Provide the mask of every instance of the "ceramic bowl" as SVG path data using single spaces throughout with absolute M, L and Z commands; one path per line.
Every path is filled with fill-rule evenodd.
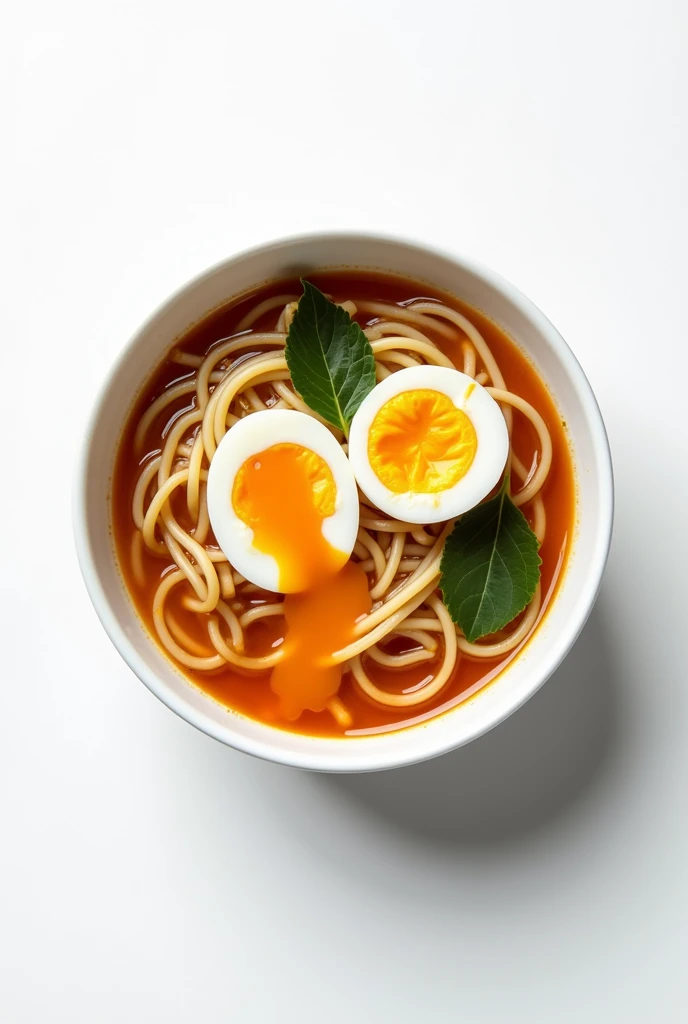
M 581 367 L 559 333 L 533 303 L 500 276 L 466 258 L 402 240 L 359 234 L 318 234 L 272 242 L 230 258 L 195 278 L 170 297 L 139 329 L 112 368 L 94 407 L 77 472 L 74 506 L 75 537 L 81 569 L 95 609 L 115 646 L 135 674 L 161 701 L 189 723 L 233 748 L 282 764 L 323 771 L 344 772 L 386 769 L 427 759 L 474 740 L 510 715 L 538 690 L 566 656 L 582 628 L 595 601 L 607 557 L 613 520 L 613 483 L 608 441 L 596 400 Z M 304 736 L 271 727 L 227 710 L 191 684 L 169 660 L 144 628 L 128 595 L 118 569 L 111 529 L 110 492 L 114 457 L 125 419 L 143 383 L 185 329 L 221 303 L 266 281 L 320 269 L 338 267 L 378 269 L 431 283 L 483 311 L 509 334 L 533 362 L 547 384 L 569 429 L 578 486 L 577 528 L 567 570 L 548 613 L 522 652 L 487 686 L 457 706 L 421 724 L 379 735 L 330 739 Z

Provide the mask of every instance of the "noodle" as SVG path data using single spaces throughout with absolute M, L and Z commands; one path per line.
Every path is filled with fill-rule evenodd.
M 240 419 L 267 408 L 294 409 L 320 419 L 293 390 L 283 351 L 299 297 L 283 293 L 260 302 L 240 319 L 235 333 L 211 346 L 203 357 L 175 349 L 170 359 L 190 371 L 185 378 L 171 382 L 140 415 L 132 439 L 137 458 L 149 447 L 132 494 L 131 517 L 136 528 L 129 554 L 134 580 L 141 589 L 146 583 L 145 558 L 165 556 L 168 562 L 152 597 L 152 620 L 161 645 L 179 664 L 192 671 L 211 672 L 228 664 L 249 675 L 270 671 L 284 654 L 278 639 L 268 654 L 248 656 L 245 637 L 252 628 L 283 630 L 282 597 L 266 594 L 234 570 L 210 533 L 207 499 L 208 467 L 223 436 Z M 330 663 L 350 672 L 361 693 L 377 706 L 400 709 L 424 704 L 437 696 L 453 676 L 461 659 L 495 659 L 514 652 L 529 637 L 542 612 L 541 586 L 519 619 L 487 642 L 469 643 L 455 625 L 437 592 L 443 546 L 453 522 L 427 527 L 385 517 L 361 494 L 358 538 L 352 556 L 368 577 L 371 610 L 356 623 L 354 641 L 333 654 Z M 542 492 L 552 464 L 552 440 L 543 416 L 525 399 L 507 389 L 505 379 L 487 341 L 466 316 L 440 302 L 421 300 L 401 305 L 356 298 L 340 303 L 350 314 L 371 318 L 364 328 L 374 353 L 378 381 L 404 367 L 426 364 L 454 368 L 455 364 L 432 337 L 455 344 L 464 373 L 484 385 L 502 408 L 511 434 L 512 410 L 531 421 L 539 446 L 528 468 L 512 449 L 509 462 L 516 487 L 513 502 L 527 507 L 535 535 L 541 545 L 548 531 Z M 426 678 L 398 693 L 383 686 L 373 678 L 377 666 L 389 672 L 414 666 L 427 666 Z M 203 627 L 200 640 L 166 607 L 170 591 L 180 586 L 181 607 L 196 616 Z M 352 714 L 338 695 L 325 705 L 341 730 L 353 726 Z M 251 330 L 271 313 L 275 330 Z M 164 413 L 169 419 L 162 432 L 154 433 Z M 329 428 L 347 450 L 340 430 Z
M 382 302 L 365 300 L 361 301 L 357 301 L 358 309 L 378 316 L 387 316 L 396 317 L 426 329 L 435 330 L 437 334 L 449 340 L 453 340 L 455 336 L 451 328 L 441 323 L 437 324 L 412 308 L 407 306 L 396 306 Z
M 243 331 L 249 328 L 263 315 L 271 310 L 298 301 L 299 295 L 278 295 L 270 298 L 260 303 L 247 313 L 238 324 L 238 331 Z
M 444 656 L 441 666 L 434 676 L 430 677 L 420 688 L 399 694 L 383 690 L 372 681 L 364 669 L 360 655 L 356 655 L 351 662 L 351 669 L 358 685 L 369 698 L 381 704 L 394 707 L 408 707 L 424 703 L 441 691 L 453 672 L 456 664 L 457 640 L 454 624 L 447 610 L 438 597 L 432 595 L 428 600 L 442 626 L 444 639 Z
M 517 409 L 528 417 L 537 431 L 541 447 L 537 468 L 527 479 L 523 488 L 513 499 L 515 505 L 519 506 L 531 500 L 541 489 L 550 470 L 552 458 L 552 445 L 550 435 L 546 425 L 540 414 L 527 402 L 519 396 L 499 388 L 488 388 L 487 390 L 497 401 L 507 403 Z
M 254 349 L 259 345 L 270 344 L 285 346 L 286 342 L 286 334 L 277 332 L 270 333 L 266 332 L 259 333 L 255 332 L 247 336 L 233 337 L 215 346 L 201 364 L 198 372 L 196 388 L 198 407 L 204 411 L 209 399 L 209 386 L 214 368 L 229 356 L 236 352 Z
M 327 704 L 327 708 L 335 719 L 342 729 L 347 729 L 351 727 L 353 723 L 352 717 L 339 697 L 331 697 Z
M 402 336 L 388 337 L 370 342 L 375 355 L 386 353 L 382 357 L 383 361 L 389 359 L 389 350 L 397 349 L 402 347 L 409 352 L 416 352 L 423 356 L 427 362 L 436 365 L 445 366 L 451 369 L 456 369 L 451 360 L 428 339 L 420 340 L 406 338 Z M 416 360 L 404 365 L 418 365 Z
M 236 591 L 235 585 L 231 568 L 228 562 L 217 565 L 217 571 L 218 578 L 220 585 L 220 591 L 222 599 L 226 600 L 234 598 Z
M 476 376 L 476 353 L 473 345 L 468 342 L 462 342 L 463 360 L 463 372 L 468 376 L 475 378 Z

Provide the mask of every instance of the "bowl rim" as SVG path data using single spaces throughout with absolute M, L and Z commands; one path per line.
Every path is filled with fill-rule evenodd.
M 581 632 L 597 599 L 611 543 L 614 513 L 614 483 L 611 453 L 606 429 L 594 392 L 577 358 L 561 334 L 535 303 L 503 276 L 470 257 L 421 240 L 377 232 L 325 229 L 279 237 L 244 249 L 217 262 L 181 284 L 160 303 L 139 326 L 108 366 L 88 415 L 75 467 L 72 495 L 72 524 L 77 558 L 85 586 L 100 622 L 121 657 L 146 687 L 180 718 L 225 745 L 271 762 L 297 768 L 328 772 L 363 772 L 401 767 L 434 758 L 475 740 L 505 720 L 540 689 L 566 657 Z M 432 750 L 415 750 L 412 740 L 403 752 L 392 749 L 365 752 L 366 737 L 356 737 L 360 752 L 352 757 L 351 739 L 332 739 L 332 752 L 277 749 L 259 739 L 243 736 L 232 731 L 230 715 L 223 726 L 183 700 L 141 659 L 114 612 L 101 580 L 93 548 L 87 514 L 88 469 L 95 432 L 111 383 L 152 324 L 169 307 L 212 276 L 248 258 L 279 247 L 357 241 L 363 245 L 379 243 L 423 252 L 451 263 L 478 278 L 507 299 L 523 315 L 531 321 L 557 355 L 579 399 L 592 440 L 600 491 L 594 548 L 583 587 L 577 592 L 566 630 L 544 649 L 526 692 L 505 698 L 502 707 L 487 720 L 456 736 L 438 734 Z M 344 744 L 350 754 L 336 750 Z M 410 739 L 417 730 L 405 729 Z M 388 734 L 397 737 L 404 729 Z

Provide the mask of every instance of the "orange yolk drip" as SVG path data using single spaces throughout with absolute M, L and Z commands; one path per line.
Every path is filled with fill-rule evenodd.
M 282 658 L 272 672 L 271 687 L 279 697 L 282 714 L 289 719 L 297 718 L 304 709 L 321 711 L 340 686 L 341 666 L 331 664 L 332 654 L 354 640 L 354 624 L 371 606 L 366 575 L 358 566 L 348 561 L 348 554 L 333 547 L 323 535 L 323 521 L 335 512 L 337 488 L 328 464 L 311 450 L 292 443 L 279 443 L 246 460 L 237 473 L 232 493 L 232 503 L 236 513 L 254 532 L 253 546 L 276 559 L 279 569 L 280 588 L 290 591 L 284 597 L 286 632 Z
M 280 698 L 281 713 L 289 720 L 296 719 L 305 708 L 315 711 L 323 711 L 329 699 L 337 693 L 341 682 L 342 666 L 331 662 L 332 654 L 355 640 L 354 625 L 360 617 L 370 611 L 371 603 L 366 574 L 355 562 L 348 562 L 338 573 L 323 580 L 311 590 L 302 593 L 286 595 L 284 601 L 286 632 L 283 658 L 272 671 L 271 687 Z
M 419 389 L 400 393 L 389 400 L 379 409 L 370 427 L 368 437 L 368 456 L 371 467 L 381 482 L 393 493 L 438 493 L 453 487 L 468 471 L 475 457 L 478 442 L 474 426 L 467 414 L 456 407 L 447 395 L 428 389 Z

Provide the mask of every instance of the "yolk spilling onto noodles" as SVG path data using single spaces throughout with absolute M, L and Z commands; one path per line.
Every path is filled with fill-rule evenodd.
M 295 719 L 306 708 L 316 711 L 324 710 L 329 698 L 337 693 L 341 680 L 342 665 L 330 663 L 333 653 L 355 640 L 354 629 L 356 621 L 370 610 L 371 604 L 367 578 L 360 566 L 349 561 L 339 572 L 322 581 L 312 589 L 303 593 L 286 595 L 284 601 L 286 632 L 283 658 L 272 671 L 271 687 L 280 698 L 281 713 L 289 720 Z
M 312 451 L 294 443 L 280 443 L 248 459 L 239 469 L 233 486 L 232 501 L 236 513 L 254 532 L 253 544 L 259 550 L 274 557 L 278 565 L 281 588 L 299 593 L 286 593 L 284 600 L 286 634 L 282 659 L 272 671 L 271 687 L 280 698 L 282 712 L 287 719 L 297 718 L 304 709 L 323 710 L 329 698 L 336 694 L 341 681 L 341 666 L 330 664 L 333 653 L 353 641 L 355 623 L 359 617 L 369 611 L 371 605 L 366 574 L 356 565 L 348 562 L 348 554 L 331 546 L 322 533 L 323 521 L 335 511 L 337 489 L 331 470 L 325 461 Z
M 371 467 L 382 483 L 393 493 L 415 492 L 435 494 L 453 487 L 468 471 L 475 457 L 478 442 L 475 429 L 469 417 L 462 410 L 458 409 L 447 395 L 427 388 L 402 392 L 386 402 L 377 413 L 371 425 L 368 436 L 368 456 Z

